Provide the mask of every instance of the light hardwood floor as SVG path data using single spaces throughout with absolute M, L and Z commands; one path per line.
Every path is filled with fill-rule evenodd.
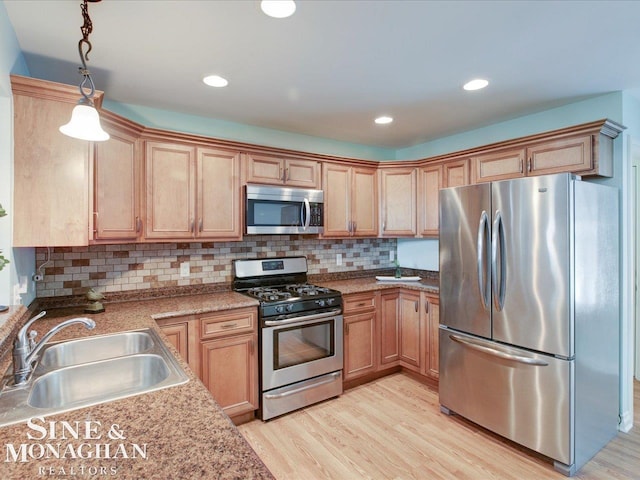
M 475 480 L 496 479 L 531 480 L 568 478 L 554 471 L 550 461 L 455 416 L 449 417 L 440 413 L 437 392 L 405 375 L 398 373 L 347 391 L 342 396 L 267 422 L 257 420 L 241 425 L 239 429 L 278 480 L 355 479 L 389 480 L 410 479 L 470 479 Z M 582 480 L 607 479 L 640 479 L 640 386 L 635 381 L 635 426 L 629 434 L 619 433 L 613 441 L 580 470 L 574 478 Z

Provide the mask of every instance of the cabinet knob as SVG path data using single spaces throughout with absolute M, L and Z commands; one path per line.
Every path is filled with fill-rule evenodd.
M 136 217 L 136 233 L 140 233 L 141 231 L 142 223 L 140 217 Z

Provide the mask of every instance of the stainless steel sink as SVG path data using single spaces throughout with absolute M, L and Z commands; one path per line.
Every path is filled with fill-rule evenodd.
M 45 374 L 34 381 L 27 403 L 30 407 L 43 408 L 53 408 L 68 407 L 79 404 L 84 405 L 112 400 L 129 396 L 143 391 L 146 392 L 160 388 L 164 381 L 168 379 L 171 373 L 166 361 L 160 355 L 150 354 L 132 355 L 75 366 L 62 368 Z
M 51 370 L 57 368 L 102 360 L 149 351 L 154 346 L 154 342 L 148 331 L 129 331 L 108 335 L 103 335 L 56 343 L 44 348 L 38 367 L 39 371 Z
M 8 370 L 0 385 L 0 427 L 24 421 L 35 416 L 45 416 L 94 405 L 175 386 L 187 382 L 188 377 L 172 354 L 152 328 L 143 330 L 91 337 L 48 345 L 43 350 L 41 360 L 28 382 L 19 386 L 12 385 L 12 368 Z M 41 365 L 46 360 L 47 365 Z

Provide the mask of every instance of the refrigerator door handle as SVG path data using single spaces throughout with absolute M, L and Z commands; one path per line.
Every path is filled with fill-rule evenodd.
M 491 260 L 492 284 L 494 304 L 497 311 L 501 311 L 504 307 L 506 284 L 506 268 L 504 258 L 505 241 L 504 236 L 504 227 L 501 212 L 497 210 L 494 218 L 492 236 L 492 256 Z M 498 270 L 500 273 L 498 276 Z
M 548 363 L 538 359 L 508 353 L 488 346 L 480 342 L 464 338 L 451 334 L 450 333 L 449 338 L 454 341 L 472 349 L 494 356 L 504 359 L 535 366 L 548 366 Z
M 489 218 L 485 210 L 483 211 L 480 218 L 477 236 L 477 267 L 478 285 L 483 307 L 488 310 L 490 304 L 490 291 L 487 279 L 489 275 L 489 264 L 487 261 L 487 271 L 485 271 L 485 260 L 486 244 L 491 243 L 489 224 Z

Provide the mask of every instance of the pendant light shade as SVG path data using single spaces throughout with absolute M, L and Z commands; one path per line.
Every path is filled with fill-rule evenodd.
M 110 138 L 109 134 L 103 130 L 100 121 L 99 115 L 94 106 L 88 105 L 81 100 L 79 104 L 75 106 L 72 112 L 71 120 L 66 124 L 58 128 L 61 132 L 68 136 L 78 139 L 90 141 L 105 141 Z
M 93 80 L 86 64 L 88 60 L 88 54 L 92 48 L 89 37 L 93 27 L 88 11 L 88 1 L 95 3 L 101 0 L 84 0 L 81 7 L 84 23 L 81 29 L 83 37 L 78 44 L 78 49 L 82 64 L 79 68 L 79 72 L 82 76 L 82 80 L 79 87 L 80 93 L 82 96 L 73 110 L 71 120 L 66 124 L 58 128 L 60 132 L 68 136 L 82 140 L 93 141 L 105 141 L 110 138 L 109 134 L 104 131 L 100 123 L 99 115 L 94 105 L 93 99 L 95 92 L 95 88 Z M 83 47 L 87 47 L 86 54 L 83 50 Z M 89 90 L 87 94 L 85 88 Z

